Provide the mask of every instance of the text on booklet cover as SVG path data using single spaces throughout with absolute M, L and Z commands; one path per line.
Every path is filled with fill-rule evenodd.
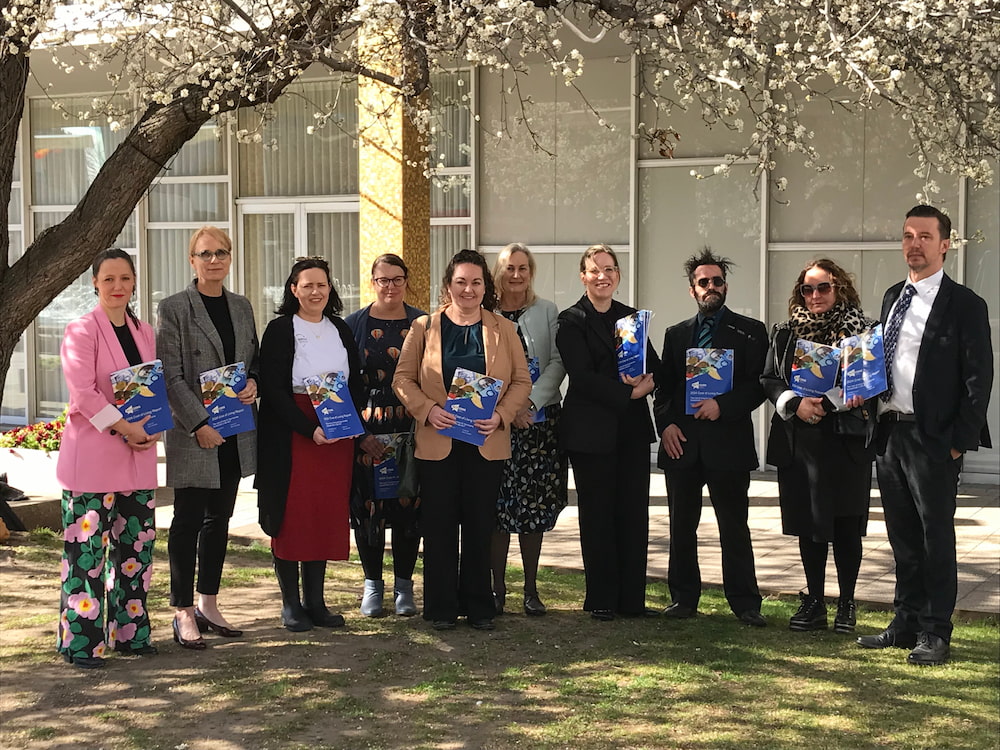
M 454 426 L 438 431 L 442 434 L 461 441 L 480 446 L 484 444 L 486 437 L 476 429 L 473 421 L 492 417 L 504 381 L 459 367 L 455 372 L 444 407 L 445 411 L 455 416 L 456 422 Z
M 800 339 L 795 341 L 795 350 L 791 364 L 790 383 L 791 389 L 799 396 L 820 397 L 836 386 L 840 363 L 841 350 L 836 347 Z
M 842 356 L 844 400 L 848 400 L 859 395 L 866 399 L 871 398 L 885 391 L 887 386 L 882 326 L 878 323 L 873 328 L 858 335 L 845 338 L 841 343 L 843 348 Z
M 173 428 L 173 421 L 168 402 L 162 360 L 157 359 L 112 372 L 110 378 L 113 387 L 115 404 L 127 422 L 135 422 L 147 416 L 151 417 L 143 426 L 147 434 L 151 435 Z
M 397 460 L 400 443 L 404 440 L 412 438 L 410 432 L 400 433 L 376 434 L 372 436 L 380 441 L 386 448 L 381 459 L 372 461 L 373 477 L 373 495 L 375 499 L 386 499 L 398 497 L 398 489 L 400 478 L 399 468 Z
M 246 387 L 247 381 L 246 367 L 244 362 L 237 362 L 200 373 L 199 378 L 202 394 L 202 402 L 209 415 L 209 425 L 224 438 L 255 429 L 252 404 L 244 404 L 239 401 L 238 394 Z
M 640 310 L 618 319 L 615 324 L 615 335 L 617 362 L 619 374 L 634 377 L 640 376 L 646 372 L 646 359 L 649 323 L 652 314 L 650 310 Z
M 695 414 L 699 408 L 695 405 L 702 401 L 728 393 L 733 387 L 734 349 L 704 348 L 690 348 L 686 350 L 685 385 L 685 414 Z
M 307 393 L 319 419 L 320 424 L 327 439 L 351 437 L 363 434 L 364 430 L 349 390 L 346 374 L 340 370 L 304 378 Z

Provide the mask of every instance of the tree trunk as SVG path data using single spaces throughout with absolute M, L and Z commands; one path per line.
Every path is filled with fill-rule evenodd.
M 0 56 L 0 206 L 9 207 L 13 177 L 13 164 L 19 133 L 19 126 L 23 112 L 25 87 L 28 78 L 29 66 L 27 57 L 23 55 L 4 55 Z M 7 222 L 0 223 L 0 282 L 8 269 L 9 233 Z

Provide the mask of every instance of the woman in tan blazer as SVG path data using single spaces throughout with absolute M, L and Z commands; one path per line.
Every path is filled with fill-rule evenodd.
M 454 628 L 459 612 L 467 615 L 471 627 L 483 630 L 493 629 L 494 606 L 490 573 L 490 544 L 495 521 L 495 504 L 505 460 L 510 457 L 510 423 L 527 404 L 532 386 L 526 360 L 514 324 L 489 311 L 497 306 L 494 285 L 484 257 L 475 251 L 462 250 L 450 260 L 442 280 L 441 307 L 436 313 L 416 319 L 402 349 L 392 386 L 416 424 L 416 450 L 423 503 L 424 570 L 424 617 L 440 630 Z M 455 426 L 457 418 L 443 408 L 457 366 L 502 381 L 497 405 L 492 417 L 474 421 L 475 431 L 485 439 L 481 446 L 448 437 L 438 431 Z

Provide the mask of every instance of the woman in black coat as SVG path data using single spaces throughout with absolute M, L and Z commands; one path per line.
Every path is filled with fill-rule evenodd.
M 844 337 L 860 334 L 878 322 L 865 317 L 849 274 L 831 260 L 823 259 L 810 262 L 799 274 L 789 302 L 789 320 L 775 326 L 761 381 L 767 396 L 775 406 L 768 444 L 767 462 L 777 467 L 783 533 L 798 537 L 808 593 L 801 593 L 801 606 L 790 620 L 790 629 L 797 631 L 826 630 L 825 577 L 828 549 L 832 541 L 840 593 L 834 625 L 835 632 L 852 633 L 856 623 L 854 593 L 862 556 L 862 538 L 865 534 L 870 500 L 871 466 L 875 454 L 871 443 L 875 406 L 858 396 L 843 405 L 837 388 L 824 397 L 800 396 L 791 388 L 791 370 L 798 339 L 836 347 Z
M 569 379 L 560 426 L 560 443 L 572 463 L 577 488 L 581 542 L 587 590 L 584 608 L 597 620 L 613 620 L 615 614 L 638 617 L 646 613 L 645 601 L 650 463 L 649 444 L 656 440 L 646 398 L 654 388 L 653 375 L 660 361 L 652 347 L 647 345 L 647 373 L 634 378 L 619 376 L 615 343 L 615 321 L 637 311 L 613 299 L 621 278 L 616 254 L 610 247 L 600 244 L 589 247 L 580 260 L 580 277 L 586 292 L 578 302 L 560 314 L 556 343 Z
M 343 306 L 333 285 L 326 260 L 310 258 L 296 261 L 285 285 L 283 302 L 262 336 L 260 353 L 261 371 L 258 440 L 259 453 L 256 480 L 261 527 L 271 537 L 275 570 L 283 597 L 282 622 L 291 631 L 304 631 L 316 626 L 337 627 L 345 624 L 342 615 L 329 613 L 324 600 L 323 587 L 327 560 L 347 560 L 349 551 L 349 504 L 354 451 L 354 437 L 326 439 L 305 386 L 310 377 L 336 371 L 345 373 L 355 412 L 364 395 L 358 352 L 351 330 L 339 316 Z M 302 572 L 302 597 L 299 590 L 299 564 Z

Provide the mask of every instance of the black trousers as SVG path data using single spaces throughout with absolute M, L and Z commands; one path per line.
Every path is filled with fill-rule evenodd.
M 941 461 L 931 459 L 919 443 L 917 424 L 900 422 L 881 426 L 890 428 L 885 454 L 876 458 L 877 474 L 889 541 L 895 558 L 896 576 L 893 629 L 905 633 L 928 632 L 950 641 L 952 629 L 951 619 L 957 596 L 957 566 L 954 521 L 957 491 L 962 459 Z
M 696 608 L 700 598 L 701 588 L 697 532 L 702 510 L 702 489 L 707 485 L 718 524 L 722 556 L 724 591 L 730 607 L 737 615 L 749 610 L 760 611 L 761 598 L 756 579 L 754 558 L 748 524 L 748 493 L 750 478 L 748 471 L 708 470 L 699 462 L 695 467 L 666 471 L 668 498 L 670 538 L 669 549 L 668 584 L 673 602 Z
M 470 621 L 492 619 L 495 614 L 491 583 L 491 541 L 496 522 L 496 502 L 505 461 L 487 461 L 476 446 L 453 440 L 450 454 L 440 461 L 418 460 L 422 500 L 422 522 L 424 553 L 424 619 L 431 621 L 454 621 L 460 613 L 468 615 Z
M 584 611 L 609 610 L 625 615 L 641 615 L 645 610 L 646 573 L 648 542 L 649 468 L 649 443 L 632 440 L 620 444 L 615 452 L 598 454 L 570 452 L 569 457 L 572 464 L 577 490 L 581 549 L 585 571 L 586 591 Z
M 170 604 L 175 607 L 189 607 L 194 605 L 194 585 L 196 561 L 198 572 L 198 593 L 209 595 L 218 595 L 227 548 L 229 521 L 233 513 L 241 472 L 236 439 L 231 439 L 218 448 L 220 471 L 220 489 L 196 488 L 175 488 L 174 493 L 173 518 L 171 523 L 168 545 L 170 576 Z

